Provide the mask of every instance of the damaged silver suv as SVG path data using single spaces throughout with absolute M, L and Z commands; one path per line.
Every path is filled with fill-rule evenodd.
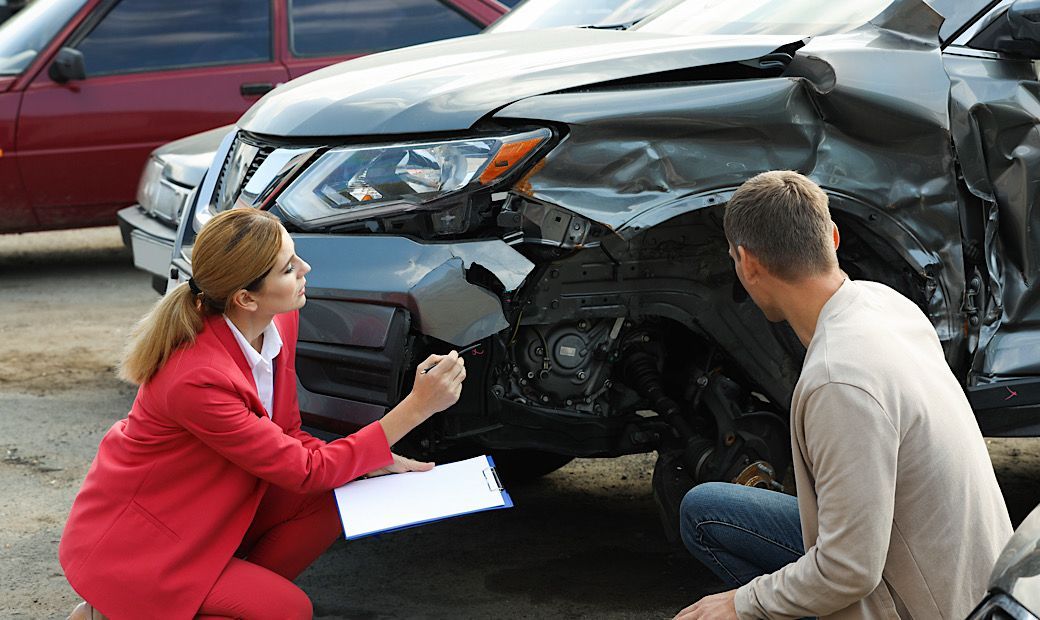
M 1040 173 L 1040 87 L 1033 58 L 1040 58 L 1040 0 L 862 0 L 760 0 L 749 3 L 685 0 L 631 26 L 485 34 L 379 54 L 315 72 L 267 95 L 226 136 L 180 226 L 173 276 L 188 278 L 193 235 L 214 213 L 237 206 L 272 210 L 293 233 L 299 254 L 312 264 L 297 356 L 301 408 L 308 423 L 344 433 L 377 419 L 408 390 L 409 369 L 428 354 L 480 343 L 466 358 L 469 377 L 460 402 L 413 434 L 412 454 L 435 458 L 489 450 L 516 476 L 545 474 L 575 456 L 603 457 L 658 451 L 653 487 L 666 515 L 672 515 L 685 489 L 710 479 L 774 487 L 789 464 L 787 410 L 804 351 L 787 327 L 768 323 L 736 282 L 721 228 L 722 205 L 744 180 L 767 169 L 796 169 L 824 187 L 842 234 L 841 265 L 853 278 L 883 281 L 916 302 L 933 321 L 952 370 L 961 378 L 986 434 L 1040 434 L 1040 227 L 1036 212 Z

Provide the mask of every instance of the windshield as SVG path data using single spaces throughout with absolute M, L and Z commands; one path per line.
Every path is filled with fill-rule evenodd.
M 501 32 L 549 28 L 565 26 L 614 25 L 630 23 L 645 17 L 661 6 L 673 3 L 677 0 L 526 0 L 493 24 L 484 32 Z
M 37 55 L 84 5 L 87 0 L 37 0 L 26 7 L 0 27 L 0 75 L 18 75 L 34 60 Z
M 746 35 L 814 35 L 831 34 L 851 30 L 864 24 L 878 15 L 890 4 L 892 0 L 861 0 L 844 2 L 833 0 L 743 0 L 736 2 L 729 0 L 686 0 L 632 27 L 645 32 L 685 35 L 693 34 Z

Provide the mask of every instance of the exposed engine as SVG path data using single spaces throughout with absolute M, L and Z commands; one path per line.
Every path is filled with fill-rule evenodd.
M 548 326 L 528 326 L 520 328 L 512 345 L 511 356 L 513 361 L 508 378 L 511 395 L 545 406 L 560 407 L 580 412 L 598 415 L 608 415 L 611 411 L 609 399 L 604 397 L 612 385 L 611 376 L 612 368 L 619 355 L 619 336 L 624 326 L 624 319 L 604 319 L 600 320 L 585 320 Z

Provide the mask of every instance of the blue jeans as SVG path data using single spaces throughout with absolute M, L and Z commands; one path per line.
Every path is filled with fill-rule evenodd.
M 685 495 L 680 510 L 680 534 L 687 548 L 696 558 L 732 587 L 738 587 L 758 576 L 771 573 L 796 560 L 804 554 L 797 499 L 779 492 L 727 483 L 711 482 L 696 486 Z

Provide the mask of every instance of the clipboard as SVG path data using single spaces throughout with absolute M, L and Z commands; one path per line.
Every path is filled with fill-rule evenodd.
M 353 540 L 372 535 L 400 530 L 467 514 L 513 507 L 512 499 L 502 485 L 492 457 L 485 455 L 462 461 L 437 466 L 431 471 L 387 475 L 353 481 L 336 489 L 334 492 L 346 540 Z

